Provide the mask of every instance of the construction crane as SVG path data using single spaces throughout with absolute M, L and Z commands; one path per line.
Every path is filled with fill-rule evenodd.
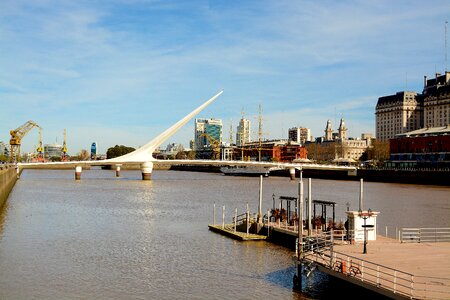
M 67 151 L 68 152 L 66 141 L 66 129 L 64 129 L 64 138 L 62 150 L 61 155 L 61 161 L 67 161 L 68 159 Z
M 10 131 L 11 138 L 10 141 L 10 161 L 15 163 L 20 161 L 20 147 L 22 138 L 32 129 L 36 127 L 40 128 L 41 127 L 34 122 L 30 120 L 16 129 Z
M 201 134 L 202 137 L 206 137 L 208 141 L 211 146 L 212 150 L 212 159 L 215 160 L 220 159 L 220 142 L 218 141 L 210 135 L 205 133 Z

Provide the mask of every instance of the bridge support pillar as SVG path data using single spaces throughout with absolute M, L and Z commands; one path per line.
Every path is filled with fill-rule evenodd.
M 80 166 L 76 166 L 75 171 L 75 180 L 79 180 L 81 179 L 82 167 Z
M 121 167 L 120 165 L 116 165 L 116 169 L 115 174 L 116 177 L 120 177 L 120 173 Z
M 295 180 L 295 168 L 289 168 L 290 179 L 293 180 Z
M 151 162 L 146 162 L 141 164 L 142 180 L 151 180 L 151 178 L 153 167 L 153 163 Z

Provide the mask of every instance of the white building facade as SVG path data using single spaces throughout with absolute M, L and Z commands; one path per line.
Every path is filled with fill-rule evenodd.
M 237 125 L 236 140 L 236 145 L 238 146 L 242 146 L 250 142 L 251 142 L 251 136 L 250 134 L 251 132 L 250 128 L 251 124 L 250 120 L 243 118 L 241 118 L 241 119 L 238 126 Z

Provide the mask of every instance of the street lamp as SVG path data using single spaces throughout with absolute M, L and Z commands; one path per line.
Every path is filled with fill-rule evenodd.
M 275 210 L 275 194 L 272 195 L 273 203 L 273 210 Z
M 372 228 L 375 226 L 373 225 L 366 225 L 366 220 L 372 216 L 373 214 L 372 210 L 369 208 L 367 212 L 364 212 L 360 209 L 358 212 L 359 217 L 360 217 L 364 219 L 364 225 L 361 226 L 364 228 L 364 243 L 363 254 L 367 254 L 367 228 Z

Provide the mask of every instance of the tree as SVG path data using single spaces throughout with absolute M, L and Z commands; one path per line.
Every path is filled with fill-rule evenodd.
M 379 162 L 384 162 L 384 161 L 389 159 L 390 153 L 389 141 L 383 141 L 373 140 L 372 143 L 372 147 L 368 148 L 367 153 L 367 159 L 369 160 L 373 160 Z
M 135 149 L 135 148 L 122 145 L 115 145 L 114 147 L 108 148 L 106 155 L 107 155 L 107 159 L 109 159 L 121 156 L 134 151 Z

